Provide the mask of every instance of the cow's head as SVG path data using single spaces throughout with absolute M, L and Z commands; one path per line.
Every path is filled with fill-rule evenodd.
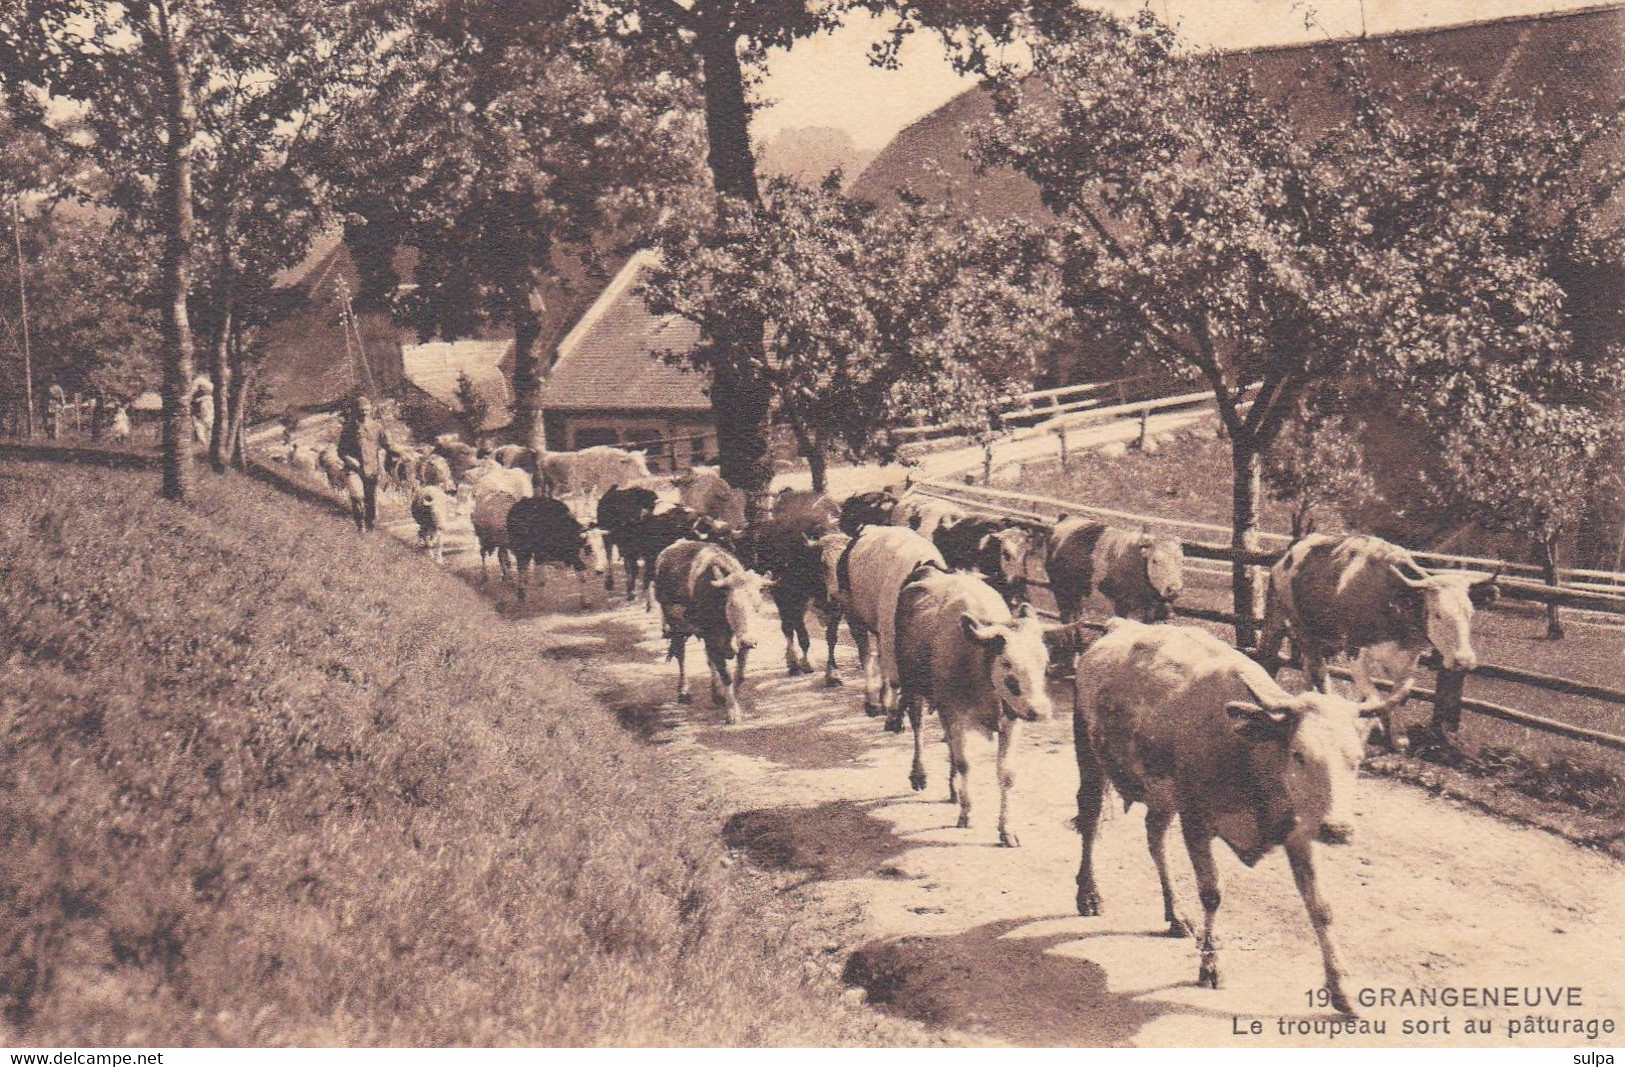
M 1178 599 L 1183 590 L 1183 549 L 1180 540 L 1168 537 L 1156 537 L 1146 534 L 1141 537 L 1139 549 L 1144 563 L 1147 582 L 1164 607 L 1160 618 L 1167 618 L 1166 608 Z
M 1010 718 L 1034 721 L 1050 718 L 1053 710 L 1046 684 L 1046 673 L 1049 659 L 1044 634 L 1049 628 L 1040 623 L 1030 605 L 1021 604 L 1010 621 L 1003 622 L 982 620 L 970 614 L 962 615 L 961 622 L 965 635 L 986 654 L 989 681 L 1005 712 Z
M 1009 527 L 986 535 L 979 544 L 979 558 L 986 561 L 985 567 L 993 572 L 987 576 L 1001 580 L 1007 586 L 1014 586 L 1025 581 L 1027 557 L 1031 547 L 1031 536 L 1021 527 Z
M 1439 653 L 1446 669 L 1472 671 L 1478 664 L 1471 642 L 1471 621 L 1475 612 L 1475 604 L 1494 598 L 1494 575 L 1477 572 L 1451 572 L 1413 577 L 1399 566 L 1391 566 L 1391 572 L 1412 596 L 1420 594 L 1424 605 L 1427 636 Z
M 1356 769 L 1363 754 L 1368 729 L 1365 720 L 1379 716 L 1407 697 L 1411 683 L 1404 683 L 1388 696 L 1357 704 L 1340 696 L 1312 691 L 1290 696 L 1260 671 L 1256 679 L 1244 673 L 1242 678 L 1258 702 L 1230 701 L 1225 707 L 1237 734 L 1263 749 L 1270 765 L 1279 767 L 1279 776 L 1292 824 L 1287 836 L 1313 837 L 1327 844 L 1346 844 L 1353 832 L 1351 804 Z
M 714 570 L 708 579 L 712 588 L 723 594 L 723 613 L 727 626 L 727 652 L 732 655 L 732 645 L 736 642 L 740 651 L 755 648 L 754 621 L 761 610 L 761 593 L 771 586 L 771 581 L 744 569 L 727 571 Z

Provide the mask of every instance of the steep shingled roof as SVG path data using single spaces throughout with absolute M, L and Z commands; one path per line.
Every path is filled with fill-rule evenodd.
M 1370 40 L 1401 43 L 1409 51 L 1456 68 L 1488 93 L 1536 99 L 1545 112 L 1569 106 L 1592 114 L 1608 106 L 1625 89 L 1625 4 L 1613 3 L 1582 9 L 1375 35 Z M 879 201 L 903 187 L 937 202 L 951 196 L 969 215 L 1039 219 L 1045 214 L 1036 185 L 1009 167 L 992 167 L 981 173 L 965 155 L 973 130 L 986 126 L 994 111 L 989 90 L 976 86 L 903 129 L 853 183 L 852 194 Z M 1311 126 L 1328 124 L 1344 107 L 1319 78 L 1305 82 L 1305 71 L 1314 57 L 1343 42 L 1324 41 L 1307 44 L 1271 46 L 1230 52 L 1224 62 L 1249 69 L 1263 95 L 1284 103 Z M 1379 56 L 1377 60 L 1402 107 L 1411 73 Z M 1602 151 L 1611 160 L 1625 155 L 1618 135 Z
M 641 251 L 631 258 L 558 346 L 559 357 L 548 380 L 544 408 L 550 411 L 615 410 L 710 410 L 705 376 L 662 361 L 662 352 L 685 352 L 699 342 L 699 326 L 677 315 L 657 316 L 651 313 L 639 294 L 642 280 L 658 260 L 651 251 Z
M 512 419 L 513 399 L 505 367 L 515 343 L 511 339 L 496 340 L 466 340 L 403 345 L 402 360 L 406 378 L 436 400 L 456 411 L 460 405 L 457 396 L 459 376 L 467 373 L 478 393 L 488 401 L 490 406 L 483 429 L 490 429 L 507 425 Z

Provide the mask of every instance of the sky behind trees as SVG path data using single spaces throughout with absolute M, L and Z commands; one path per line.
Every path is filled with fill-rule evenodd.
M 759 95 L 775 103 L 758 113 L 752 129 L 757 145 L 786 128 L 820 126 L 846 129 L 861 148 L 882 148 L 902 127 L 927 114 L 974 83 L 954 73 L 935 40 L 921 32 L 905 46 L 900 71 L 880 71 L 868 65 L 868 44 L 881 38 L 886 22 L 855 15 L 841 31 L 797 42 L 793 50 L 775 53 Z M 1252 46 L 1303 43 L 1331 37 L 1357 36 L 1361 31 L 1361 0 L 1148 0 L 1158 15 L 1175 20 L 1194 43 L 1232 49 Z M 1599 0 L 1363 0 L 1366 32 L 1375 34 L 1512 16 L 1599 6 Z M 1101 0 L 1093 5 L 1120 15 L 1133 14 L 1145 0 Z M 1306 15 L 1313 12 L 1315 28 L 1305 27 Z

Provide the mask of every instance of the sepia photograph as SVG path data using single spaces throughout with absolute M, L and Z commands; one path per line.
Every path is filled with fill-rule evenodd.
M 1559 1050 L 1553 1063 L 1613 1064 L 1625 1025 L 1625 0 L 0 0 L 0 1043 L 17 1063 L 153 1063 L 182 1048 L 934 1048 Z

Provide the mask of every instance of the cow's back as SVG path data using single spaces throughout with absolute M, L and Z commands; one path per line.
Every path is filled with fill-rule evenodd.
M 702 542 L 691 540 L 678 540 L 662 550 L 656 560 L 654 575 L 654 591 L 668 624 L 685 616 L 692 600 L 691 577 L 696 556 L 708 547 Z
M 1047 576 L 1052 585 L 1058 584 L 1079 597 L 1086 597 L 1092 590 L 1095 577 L 1094 566 L 1096 547 L 1108 529 L 1103 523 L 1073 517 L 1063 519 L 1056 525 L 1052 534 L 1045 567 Z
M 472 525 L 480 545 L 487 548 L 506 547 L 509 543 L 507 528 L 508 517 L 518 498 L 505 493 L 497 492 L 477 498 L 471 516 Z
M 971 575 L 927 569 L 905 584 L 899 592 L 896 613 L 896 651 L 899 680 L 904 690 L 926 696 L 936 707 L 978 708 L 991 702 L 983 653 L 965 633 L 961 619 L 966 615 L 985 621 L 1008 621 L 1010 610 L 995 590 Z
M 878 631 L 891 631 L 898 591 L 909 575 L 922 564 L 933 563 L 946 570 L 946 564 L 939 550 L 926 538 L 905 527 L 866 527 L 853 543 L 847 555 L 845 581 L 850 605 L 867 629 Z
M 1381 539 L 1367 536 L 1336 538 L 1326 535 L 1312 535 L 1291 548 L 1284 583 L 1283 607 L 1297 632 L 1327 648 L 1355 648 L 1396 638 L 1419 647 L 1426 643 L 1425 612 L 1419 594 L 1411 594 L 1391 571 L 1392 566 L 1416 566 L 1407 552 Z M 1415 611 L 1395 612 L 1395 600 L 1415 600 Z
M 1243 676 L 1251 677 L 1255 684 L 1275 687 L 1263 669 L 1213 636 L 1197 628 L 1121 621 L 1078 659 L 1074 709 L 1085 721 L 1092 749 L 1126 801 L 1150 800 L 1163 809 L 1199 814 L 1250 809 L 1254 799 L 1248 795 L 1250 749 L 1235 732 L 1224 709 L 1226 701 L 1256 702 Z

